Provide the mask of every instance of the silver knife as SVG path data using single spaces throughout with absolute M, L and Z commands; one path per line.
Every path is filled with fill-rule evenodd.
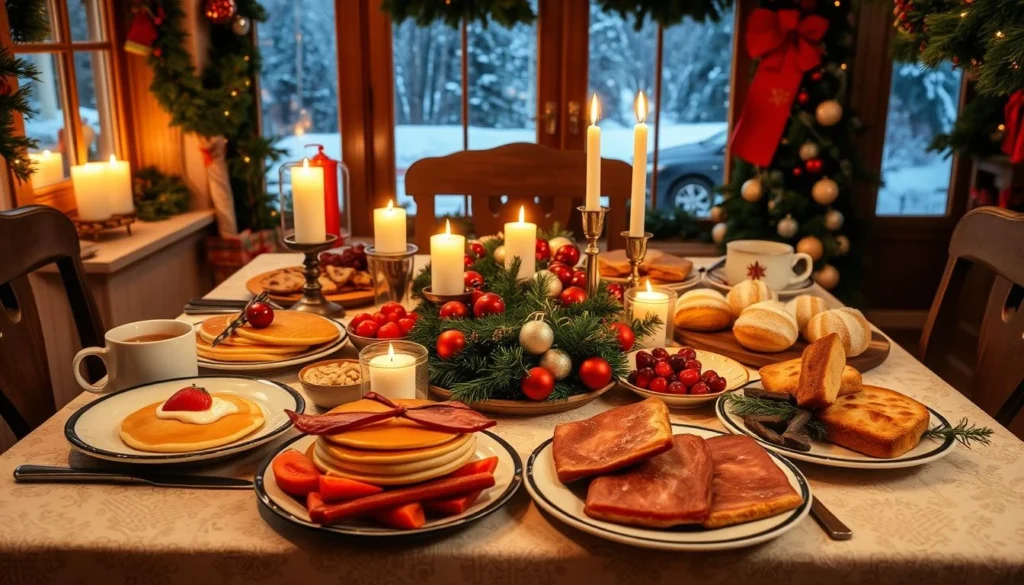
M 21 465 L 14 469 L 14 478 L 16 483 L 93 483 L 135 485 L 142 485 L 196 489 L 253 489 L 253 481 L 228 477 L 142 472 L 120 472 L 101 470 L 33 465 Z
M 841 521 L 823 504 L 817 498 L 812 496 L 811 515 L 829 536 L 832 540 L 848 540 L 852 538 L 853 534 L 852 530 Z
M 226 339 L 238 328 L 246 323 L 246 313 L 249 307 L 255 303 L 266 301 L 269 295 L 268 291 L 263 291 L 247 303 L 241 310 L 240 315 L 228 325 L 223 332 L 216 337 L 211 344 L 211 347 L 215 347 Z

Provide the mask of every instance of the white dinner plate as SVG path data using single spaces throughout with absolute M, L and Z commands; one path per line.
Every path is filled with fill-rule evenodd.
M 65 436 L 74 449 L 92 457 L 125 463 L 148 464 L 167 464 L 190 463 L 214 459 L 248 450 L 273 440 L 291 427 L 291 422 L 283 410 L 304 411 L 305 401 L 296 391 L 281 383 L 241 376 L 215 375 L 180 378 L 134 387 L 104 396 L 84 406 L 71 416 L 65 426 Z M 122 442 L 119 432 L 122 420 L 132 413 L 150 404 L 165 400 L 182 388 L 194 383 L 205 388 L 210 392 L 237 395 L 258 404 L 266 420 L 261 428 L 227 445 L 188 453 L 154 453 L 135 449 Z
M 715 407 L 718 418 L 729 431 L 735 434 L 745 434 L 755 439 L 767 449 L 793 459 L 832 467 L 862 469 L 889 469 L 919 466 L 939 459 L 949 454 L 953 446 L 954 438 L 942 440 L 922 439 L 917 446 L 899 457 L 887 459 L 873 457 L 824 441 L 811 440 L 811 450 L 806 452 L 766 442 L 743 426 L 742 417 L 731 412 L 728 407 L 727 395 L 721 395 Z M 926 406 L 930 414 L 929 428 L 939 425 L 949 425 L 948 421 L 934 410 Z
M 301 365 L 313 361 L 325 358 L 339 350 L 350 340 L 344 325 L 332 319 L 325 318 L 339 330 L 339 337 L 327 344 L 314 347 L 305 353 L 285 360 L 261 362 L 232 362 L 213 360 L 201 357 L 197 358 L 199 367 L 210 370 L 238 372 L 263 372 Z
M 677 282 L 670 282 L 652 281 L 652 285 L 673 291 L 679 293 L 689 290 L 699 285 L 701 281 L 701 274 L 696 270 L 692 270 L 683 281 Z M 622 277 L 601 276 L 602 280 L 608 283 L 621 284 L 626 285 L 629 279 Z M 646 280 L 646 277 L 642 277 L 641 280 Z
M 655 392 L 641 388 L 629 382 L 625 377 L 619 381 L 623 386 L 644 398 L 653 397 L 658 398 L 671 408 L 690 409 L 697 408 L 716 399 L 723 394 L 746 384 L 749 378 L 749 370 L 737 361 L 722 355 L 702 350 L 695 349 L 697 355 L 696 359 L 701 362 L 703 372 L 713 370 L 726 379 L 727 385 L 726 389 L 721 392 L 699 395 L 683 395 Z M 636 370 L 636 356 L 639 351 L 650 351 L 650 349 L 632 351 L 627 355 L 630 371 Z M 675 347 L 666 348 L 671 355 L 675 353 L 681 348 Z
M 724 267 L 718 267 L 716 269 L 704 272 L 703 281 L 706 285 L 718 290 L 726 294 L 730 291 L 733 285 L 728 284 L 724 275 Z M 809 278 L 802 282 L 791 285 L 781 291 L 777 291 L 778 296 L 781 298 L 791 297 L 811 292 L 814 286 L 813 280 Z
M 284 493 L 277 484 L 272 469 L 272 461 L 288 448 L 305 453 L 316 437 L 308 435 L 299 436 L 287 442 L 270 454 L 261 463 L 253 480 L 259 503 L 278 516 L 289 522 L 319 531 L 352 536 L 380 538 L 395 537 L 405 537 L 455 529 L 477 520 L 496 510 L 506 503 L 522 484 L 522 461 L 514 449 L 506 442 L 492 432 L 483 431 L 476 434 L 476 459 L 498 456 L 498 464 L 494 473 L 495 485 L 484 491 L 474 504 L 462 514 L 443 518 L 431 519 L 419 529 L 403 530 L 384 527 L 364 521 L 353 520 L 329 526 L 323 526 L 311 521 L 304 505 L 294 498 Z
M 626 526 L 591 518 L 584 513 L 586 482 L 579 482 L 570 488 L 560 482 L 557 477 L 552 454 L 552 438 L 539 445 L 530 456 L 526 468 L 526 488 L 538 506 L 556 518 L 577 529 L 611 541 L 646 548 L 679 551 L 706 551 L 742 548 L 774 539 L 795 527 L 810 512 L 811 492 L 808 482 L 799 469 L 782 457 L 770 452 L 771 457 L 803 499 L 803 503 L 796 508 L 774 516 L 746 523 L 714 529 L 692 526 L 661 529 Z M 672 423 L 674 434 L 692 434 L 705 438 L 726 434 L 720 431 L 692 425 Z

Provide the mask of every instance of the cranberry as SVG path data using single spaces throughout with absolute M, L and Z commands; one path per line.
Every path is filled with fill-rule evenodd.
M 668 381 L 663 377 L 656 377 L 650 381 L 649 390 L 655 392 L 666 392 L 668 388 Z
M 682 383 L 678 381 L 672 381 L 668 386 L 667 391 L 672 394 L 686 394 L 687 390 L 686 386 Z
M 648 366 L 637 371 L 636 381 L 635 384 L 641 388 L 648 388 L 650 383 L 655 376 L 653 369 Z
M 683 356 L 687 360 L 696 359 L 696 351 L 691 347 L 684 347 L 678 350 L 677 354 Z
M 725 378 L 718 375 L 715 379 L 707 383 L 710 388 L 713 392 L 721 392 L 725 390 L 727 386 L 727 382 Z
M 371 315 L 371 319 L 379 325 L 381 325 L 387 322 L 386 315 L 379 311 Z
M 655 361 L 651 353 L 644 351 L 639 351 L 636 356 L 636 362 L 637 368 L 653 367 Z
M 702 382 L 699 382 L 690 388 L 690 394 L 697 395 L 705 395 L 710 393 L 710 389 L 706 383 Z
M 360 323 L 355 329 L 355 334 L 359 336 L 372 338 L 377 336 L 377 333 L 380 326 L 376 321 L 371 319 L 372 320 L 366 320 Z
M 665 361 L 660 361 L 655 365 L 654 370 L 655 374 L 662 377 L 669 378 L 673 377 L 675 372 L 671 365 Z
M 398 320 L 397 323 L 404 334 L 408 334 L 415 325 L 416 320 L 406 317 Z
M 677 355 L 672 355 L 669 359 L 669 363 L 672 367 L 674 371 L 678 372 L 686 369 L 686 360 L 683 356 Z
M 407 312 L 405 308 L 401 304 L 397 302 L 392 301 L 386 303 L 381 307 L 380 311 L 386 315 L 390 315 L 395 313 L 399 314 L 400 318 L 406 316 Z
M 678 380 L 689 388 L 700 382 L 701 380 L 699 371 L 692 369 L 685 369 L 678 374 Z
M 702 377 L 702 381 L 709 384 L 714 379 L 718 377 L 717 371 L 712 370 L 708 370 L 703 372 Z
M 692 359 L 687 361 L 686 365 L 687 369 L 693 368 L 699 371 L 703 368 L 701 362 L 695 359 Z
M 654 348 L 651 352 L 654 357 L 658 359 L 668 359 L 669 355 L 668 351 L 664 348 Z
M 352 319 L 349 325 L 350 328 L 354 330 L 362 322 L 367 320 L 371 320 L 371 315 L 368 313 L 361 313 Z
M 637 370 L 633 370 L 628 374 L 627 379 L 627 381 L 631 384 L 632 384 L 636 385 L 637 375 Z

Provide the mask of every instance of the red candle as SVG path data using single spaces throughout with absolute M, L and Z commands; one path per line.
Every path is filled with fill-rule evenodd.
M 339 238 L 337 245 L 344 244 L 340 229 L 341 223 L 337 175 L 338 161 L 331 159 L 325 154 L 323 145 L 311 144 L 306 147 L 318 147 L 318 153 L 309 159 L 310 166 L 322 167 L 324 176 L 324 186 L 326 233 L 335 235 Z

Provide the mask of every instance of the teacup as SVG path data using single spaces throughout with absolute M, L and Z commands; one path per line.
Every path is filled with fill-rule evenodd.
M 733 286 L 747 279 L 762 280 L 770 288 L 776 291 L 780 291 L 804 281 L 812 275 L 813 261 L 809 255 L 795 252 L 792 246 L 784 243 L 764 240 L 735 240 L 728 243 L 725 267 L 725 276 L 729 285 Z M 799 274 L 795 273 L 796 265 L 803 260 L 804 266 Z
M 73 372 L 80 386 L 87 391 L 98 393 L 123 389 L 168 379 L 198 375 L 196 339 L 193 325 L 182 321 L 163 319 L 134 322 L 117 327 L 105 332 L 105 347 L 87 347 L 78 352 L 73 361 Z M 91 384 L 81 375 L 80 364 L 86 356 L 96 356 L 104 361 L 108 375 L 96 384 Z

